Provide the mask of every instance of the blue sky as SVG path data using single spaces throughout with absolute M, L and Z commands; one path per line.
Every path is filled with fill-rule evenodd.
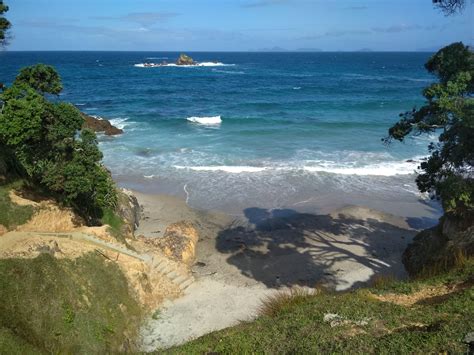
M 10 50 L 132 50 L 173 51 L 243 51 L 277 47 L 293 50 L 303 48 L 323 49 L 327 51 L 371 49 L 376 50 L 431 50 L 459 40 L 472 45 L 474 34 L 474 5 L 468 0 L 468 6 L 462 14 L 446 17 L 432 5 L 431 0 L 224 0 L 4 0 L 10 7 L 10 12 L 6 14 L 13 25 Z

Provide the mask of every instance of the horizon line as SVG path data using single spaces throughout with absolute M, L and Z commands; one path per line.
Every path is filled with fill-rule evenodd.
M 167 53 L 411 53 L 415 52 L 424 53 L 428 53 L 438 51 L 434 49 L 412 50 L 327 50 L 316 50 L 312 51 L 298 50 L 284 50 L 280 51 L 264 50 L 240 50 L 236 51 L 230 50 L 100 50 L 78 49 L 53 49 L 17 50 L 0 50 L 0 53 L 25 52 L 138 52 L 136 53 L 144 52 Z

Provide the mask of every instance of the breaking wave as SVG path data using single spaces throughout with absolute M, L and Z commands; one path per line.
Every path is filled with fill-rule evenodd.
M 218 125 L 222 123 L 222 121 L 221 116 L 205 117 L 198 117 L 192 116 L 194 117 L 189 117 L 186 119 L 190 122 L 203 125 Z

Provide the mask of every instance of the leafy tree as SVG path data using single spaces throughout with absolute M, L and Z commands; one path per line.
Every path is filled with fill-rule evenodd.
M 17 171 L 24 177 L 48 191 L 65 204 L 72 206 L 92 223 L 103 215 L 104 210 L 114 208 L 117 200 L 114 184 L 109 174 L 101 164 L 102 154 L 98 148 L 95 133 L 82 129 L 83 121 L 80 111 L 70 104 L 62 102 L 50 102 L 44 94 L 59 94 L 62 87 L 59 74 L 51 67 L 40 64 L 22 70 L 13 84 L 0 95 L 0 102 L 3 106 L 0 112 L 0 148 L 8 152 L 10 166 L 14 166 Z
M 36 185 L 41 187 L 66 204 L 72 206 L 92 224 L 101 218 L 105 211 L 114 209 L 117 202 L 117 195 L 114 183 L 105 167 L 101 165 L 102 154 L 98 148 L 96 136 L 92 131 L 82 130 L 83 118 L 81 114 L 73 105 L 62 102 L 51 102 L 46 98 L 46 94 L 58 95 L 62 90 L 62 83 L 59 75 L 53 67 L 41 63 L 22 69 L 11 87 L 0 93 L 0 157 L 9 168 Z M 0 0 L 0 45 L 5 45 L 6 33 L 11 24 L 2 16 L 9 8 Z M 4 86 L 0 84 L 0 90 Z
M 4 13 L 8 11 L 8 7 L 4 4 L 2 0 L 0 0 L 0 49 L 7 44 L 7 32 L 8 30 L 11 26 L 10 22 L 3 16 Z M 3 89 L 4 85 L 0 81 L 0 91 Z
M 47 93 L 58 95 L 62 90 L 61 80 L 59 75 L 52 66 L 41 64 L 37 64 L 32 66 L 26 67 L 20 70 L 20 74 L 16 78 L 15 83 L 22 83 L 26 84 L 42 94 Z
M 2 0 L 0 0 L 0 46 L 2 46 L 6 44 L 7 36 L 7 32 L 11 26 L 11 23 L 3 16 L 8 10 L 8 6 L 5 5 Z
M 433 3 L 439 8 L 447 15 L 451 15 L 461 11 L 464 9 L 466 0 L 433 0 Z
M 416 135 L 434 132 L 440 132 L 438 142 L 429 144 L 430 157 L 419 165 L 422 171 L 417 178 L 417 184 L 421 192 L 433 192 L 442 202 L 446 213 L 463 217 L 474 216 L 474 73 L 474 53 L 462 43 L 454 43 L 437 52 L 425 65 L 427 70 L 438 77 L 439 81 L 424 89 L 425 105 L 417 109 L 401 114 L 399 122 L 389 129 L 389 136 L 385 139 L 386 143 L 393 139 L 402 141 L 410 134 Z

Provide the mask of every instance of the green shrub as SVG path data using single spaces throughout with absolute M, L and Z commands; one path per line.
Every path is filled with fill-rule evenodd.
M 23 69 L 12 86 L 0 93 L 0 102 L 2 106 L 0 113 L 0 149 L 8 153 L 4 157 L 6 165 L 13 167 L 20 176 L 43 189 L 61 202 L 73 207 L 91 224 L 98 223 L 105 209 L 114 209 L 118 200 L 114 183 L 109 173 L 101 163 L 102 157 L 95 134 L 88 130 L 82 130 L 83 118 L 81 114 L 73 105 L 62 102 L 49 102 L 44 93 L 57 94 L 62 89 L 59 76 L 52 67 L 40 64 Z

